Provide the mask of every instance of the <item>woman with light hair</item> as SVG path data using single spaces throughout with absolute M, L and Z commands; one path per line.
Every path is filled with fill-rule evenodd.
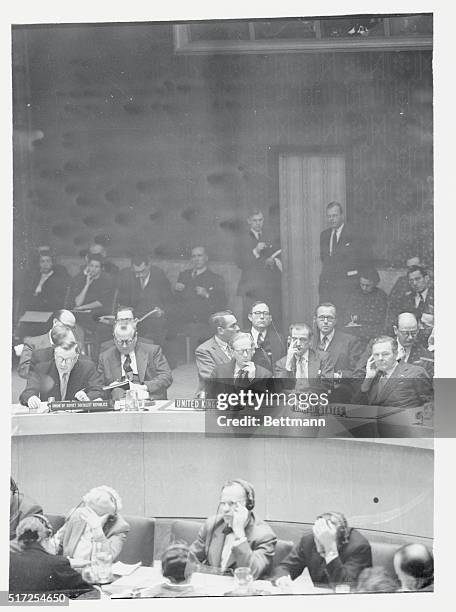
M 118 559 L 130 527 L 123 517 L 119 513 L 122 507 L 122 500 L 116 491 L 110 487 L 103 485 L 94 488 L 84 495 L 80 504 L 73 509 L 67 517 L 63 526 L 59 529 L 54 538 L 57 552 L 61 553 L 70 559 L 72 567 L 81 568 L 90 563 L 93 544 L 95 542 L 107 544 L 108 542 L 113 562 Z
M 18 525 L 16 531 L 18 550 L 10 553 L 9 593 L 50 593 L 54 592 L 63 593 L 71 597 L 76 597 L 85 592 L 91 591 L 92 587 L 83 580 L 78 572 L 72 569 L 69 561 L 66 557 L 54 554 L 54 544 L 52 540 L 53 529 L 46 517 L 40 514 L 35 514 L 22 519 Z

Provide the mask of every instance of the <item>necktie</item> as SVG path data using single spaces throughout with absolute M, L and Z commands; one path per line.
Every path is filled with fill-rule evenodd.
M 61 401 L 65 401 L 66 397 L 67 388 L 68 382 L 68 373 L 63 373 L 61 379 L 61 386 L 60 390 L 61 394 Z
M 378 390 L 380 393 L 383 389 L 388 379 L 386 373 L 383 373 L 380 377 L 378 381 Z
M 222 532 L 225 536 L 233 532 L 232 527 L 228 526 L 230 525 L 225 525 L 225 526 Z
M 423 314 L 425 305 L 425 301 L 423 297 L 422 293 L 419 293 L 419 300 L 418 305 L 416 309 L 417 311 L 418 318 L 421 318 L 422 314 Z
M 333 228 L 331 236 L 330 249 L 330 255 L 331 257 L 334 253 L 335 249 L 337 245 L 337 230 Z
M 131 365 L 131 360 L 130 355 L 126 355 L 123 366 L 124 371 L 126 376 L 128 376 L 128 374 L 133 372 Z
M 319 347 L 319 350 L 326 351 L 328 344 L 328 336 L 324 335 L 322 339 L 321 340 Z
M 265 340 L 263 333 L 259 333 L 257 339 L 257 348 L 262 348 L 264 344 L 264 340 Z
M 248 372 L 245 370 L 240 370 L 236 378 L 236 382 L 237 386 L 244 386 L 244 385 L 248 379 Z

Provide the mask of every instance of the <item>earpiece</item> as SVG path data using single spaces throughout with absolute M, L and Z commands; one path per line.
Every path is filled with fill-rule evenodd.
M 255 495 L 253 487 L 248 481 L 241 479 L 233 479 L 226 482 L 222 489 L 231 484 L 237 484 L 242 487 L 245 492 L 246 496 L 246 508 L 250 511 L 254 509 L 255 505 Z
M 54 535 L 54 530 L 51 524 L 48 519 L 44 515 L 38 514 L 33 514 L 29 516 L 31 516 L 37 519 L 43 524 L 45 528 L 47 533 L 46 534 L 47 537 L 52 537 L 53 533 Z

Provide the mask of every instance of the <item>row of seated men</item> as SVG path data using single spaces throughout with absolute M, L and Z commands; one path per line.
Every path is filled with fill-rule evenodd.
M 147 253 L 139 252 L 131 258 L 131 267 L 120 270 L 106 258 L 106 247 L 94 243 L 89 247 L 79 273 L 71 280 L 64 266 L 54 263 L 50 250 L 41 250 L 38 270 L 32 270 L 25 281 L 21 310 L 45 310 L 51 312 L 66 306 L 75 312 L 79 325 L 97 334 L 96 345 L 109 338 L 110 331 L 106 326 L 105 316 L 111 314 L 115 293 L 119 304 L 132 306 L 138 318 L 140 335 L 152 339 L 165 348 L 167 342 L 176 332 L 185 330 L 189 336 L 202 341 L 211 335 L 207 323 L 210 315 L 227 307 L 227 298 L 224 278 L 210 270 L 207 252 L 203 246 L 192 248 L 190 266 L 180 273 L 174 289 L 162 269 L 152 263 Z M 392 326 L 400 312 L 413 312 L 423 333 L 429 335 L 433 325 L 434 311 L 433 282 L 429 273 L 416 256 L 407 260 L 407 274 L 397 280 L 389 296 L 377 286 L 380 280 L 377 270 L 371 266 L 358 265 L 355 276 L 351 278 L 350 290 L 334 293 L 335 299 L 324 299 L 337 304 L 339 323 L 346 331 L 357 336 L 365 343 L 370 339 L 385 332 L 392 333 Z M 331 295 L 331 282 L 327 281 L 324 295 Z M 248 292 L 248 296 L 261 294 L 260 287 Z M 245 316 L 252 302 L 244 299 Z M 238 289 L 238 293 L 242 294 L 244 271 Z M 280 295 L 280 283 L 273 292 Z M 336 261 L 336 252 L 328 259 Z M 274 309 L 269 301 L 262 298 L 268 303 L 272 313 Z M 256 278 L 262 276 L 256 271 Z
M 222 486 L 216 512 L 203 523 L 195 541 L 190 546 L 173 544 L 164 552 L 162 569 L 166 582 L 154 586 L 144 595 L 165 597 L 205 595 L 191 588 L 191 570 L 209 566 L 230 574 L 238 567 L 249 567 L 254 579 L 269 579 L 285 592 L 291 592 L 291 583 L 307 568 L 314 585 L 334 589 L 343 584 L 351 590 L 388 591 L 433 591 L 433 555 L 423 544 L 413 543 L 398 548 L 394 556 L 395 575 L 390 575 L 382 568 L 372 568 L 372 552 L 370 542 L 356 529 L 350 526 L 341 512 L 324 512 L 317 517 L 311 531 L 304 534 L 280 563 L 273 568 L 277 539 L 272 527 L 255 514 L 255 492 L 252 484 L 240 478 L 228 481 Z M 130 529 L 128 522 L 121 516 L 122 500 L 112 487 L 100 486 L 90 490 L 68 514 L 62 527 L 55 533 L 38 505 L 19 492 L 16 484 L 12 481 L 10 500 L 10 593 L 61 592 L 76 597 L 93 587 L 84 580 L 85 570 L 90 563 L 94 543 L 104 543 L 113 561 L 118 559 Z
M 197 394 L 212 397 L 240 388 L 301 391 L 317 386 L 332 390 L 334 401 L 350 402 L 356 396 L 355 402 L 397 406 L 421 406 L 432 396 L 433 354 L 421 341 L 417 319 L 413 313 L 401 313 L 394 328 L 394 337 L 381 336 L 371 340 L 365 349 L 359 338 L 339 330 L 337 326 L 337 310 L 330 302 L 319 305 L 315 312 L 316 334 L 308 324 L 292 323 L 286 343 L 274 327 L 267 303 L 253 303 L 249 317 L 251 328 L 242 334 L 236 316 L 228 310 L 216 313 L 209 318 L 215 335 L 195 349 L 195 355 L 199 378 Z M 129 380 L 130 384 L 136 385 L 152 399 L 165 399 L 172 380 L 171 370 L 160 347 L 149 340 L 138 336 L 133 309 L 125 308 L 117 312 L 113 340 L 106 342 L 99 358 L 98 368 L 79 351 L 73 313 L 64 310 L 55 312 L 52 329 L 44 336 L 29 340 L 24 346 L 19 364 L 19 374 L 28 380 L 20 399 L 23 404 L 34 407 L 51 396 L 58 400 L 79 398 L 96 399 L 105 396 L 101 388 L 116 381 Z M 118 387 L 110 391 L 112 399 L 122 399 L 126 389 Z M 397 379 L 401 379 L 401 385 L 394 384 Z

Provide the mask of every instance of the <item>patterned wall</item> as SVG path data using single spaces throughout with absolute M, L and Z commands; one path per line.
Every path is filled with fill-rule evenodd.
M 234 260 L 235 233 L 248 206 L 258 206 L 270 211 L 271 222 L 277 223 L 277 167 L 271 163 L 270 148 L 280 146 L 341 146 L 353 160 L 349 184 L 349 215 L 364 233 L 372 235 L 379 260 L 395 263 L 402 261 L 404 245 L 417 239 L 424 250 L 432 253 L 432 55 L 426 51 L 256 55 L 174 56 L 170 25 L 64 26 L 17 28 L 13 32 L 15 236 L 16 262 L 24 260 L 34 244 L 51 243 L 60 254 L 75 255 L 97 234 L 108 233 L 111 238 L 110 254 L 122 256 L 138 243 L 151 248 L 157 258 L 177 258 L 190 243 L 205 243 L 218 260 Z

